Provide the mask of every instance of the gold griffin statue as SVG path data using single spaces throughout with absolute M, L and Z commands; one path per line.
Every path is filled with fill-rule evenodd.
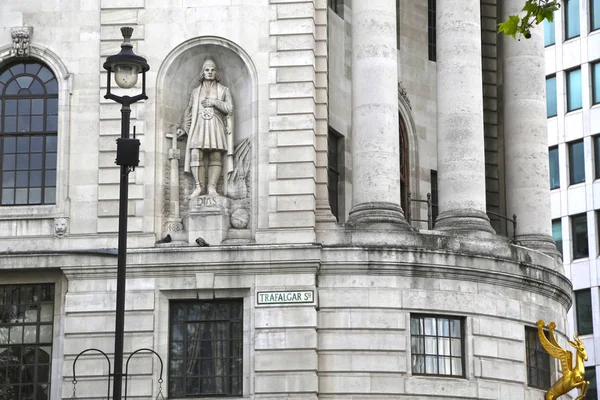
M 574 399 L 577 400 L 583 399 L 586 395 L 590 382 L 585 380 L 585 372 L 584 361 L 588 360 L 587 352 L 584 344 L 579 338 L 578 332 L 574 334 L 574 342 L 568 341 L 569 344 L 577 350 L 575 367 L 573 368 L 572 359 L 573 355 L 571 351 L 564 349 L 557 343 L 554 332 L 556 325 L 555 321 L 548 324 L 549 337 L 547 338 L 543 330 L 546 321 L 540 320 L 537 323 L 539 339 L 544 349 L 552 356 L 560 360 L 563 375 L 546 393 L 545 400 L 555 400 L 560 396 L 576 388 L 580 390 L 579 396 Z

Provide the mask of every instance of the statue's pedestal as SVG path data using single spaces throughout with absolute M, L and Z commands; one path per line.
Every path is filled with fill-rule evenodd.
M 204 239 L 209 245 L 218 245 L 227 237 L 230 224 L 230 215 L 229 213 L 230 199 L 220 196 L 200 196 L 190 200 L 189 206 L 188 239 L 190 244 L 196 244 L 195 240 L 199 237 Z

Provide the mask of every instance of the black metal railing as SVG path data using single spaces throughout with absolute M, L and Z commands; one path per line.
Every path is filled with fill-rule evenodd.
M 410 226 L 413 222 L 422 223 L 427 223 L 427 229 L 432 231 L 433 227 L 433 207 L 438 205 L 432 203 L 432 198 L 431 193 L 427 193 L 427 200 L 419 199 L 413 199 L 410 191 L 407 196 L 407 210 L 405 210 L 405 216 Z M 425 203 L 427 204 L 427 219 L 412 219 L 412 202 Z
M 506 231 L 506 236 L 510 238 L 512 243 L 515 244 L 517 243 L 516 239 L 517 221 L 517 215 L 513 213 L 512 218 L 511 218 L 499 213 L 493 212 L 488 210 L 486 211 L 488 215 L 492 215 L 494 216 L 502 219 L 508 223 L 512 223 L 512 239 L 509 235 L 508 228 Z

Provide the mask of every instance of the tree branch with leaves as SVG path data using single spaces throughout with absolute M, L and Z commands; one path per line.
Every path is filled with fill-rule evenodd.
M 525 14 L 523 16 L 515 15 L 509 15 L 507 20 L 498 24 L 498 32 L 512 37 L 516 39 L 522 36 L 528 39 L 531 37 L 530 29 L 540 24 L 545 20 L 549 22 L 553 22 L 554 14 L 560 7 L 560 0 L 527 0 L 522 10 Z

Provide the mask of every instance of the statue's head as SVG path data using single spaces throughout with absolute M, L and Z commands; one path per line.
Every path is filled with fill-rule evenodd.
M 588 357 L 586 348 L 584 344 L 579 338 L 579 334 L 576 332 L 574 335 L 574 341 L 569 341 L 569 344 L 577 350 L 578 355 L 580 355 L 583 360 L 586 361 L 588 360 Z
M 202 66 L 202 72 L 200 80 L 202 82 L 206 80 L 211 81 L 215 81 L 220 82 L 220 78 L 216 64 L 211 58 L 206 58 Z

